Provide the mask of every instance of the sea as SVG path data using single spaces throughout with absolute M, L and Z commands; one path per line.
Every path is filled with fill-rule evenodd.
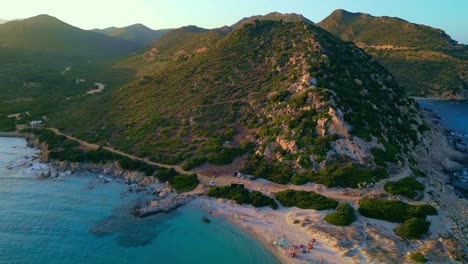
M 432 112 L 438 116 L 442 125 L 450 131 L 451 139 L 463 144 L 468 145 L 468 101 L 454 101 L 432 100 L 421 100 L 419 103 L 421 107 Z M 457 194 L 463 197 L 468 198 L 468 164 L 466 164 L 467 167 L 461 171 L 453 172 L 452 178 L 450 182 L 457 190 Z M 465 162 L 468 162 L 468 153 L 467 158 Z
M 140 201 L 146 198 L 146 193 L 130 193 L 124 184 L 113 181 L 105 184 L 97 174 L 82 172 L 71 174 L 61 173 L 60 177 L 44 179 L 38 177 L 40 171 L 47 170 L 47 165 L 33 159 L 38 150 L 27 147 L 25 139 L 0 137 L 0 264 L 30 264 L 97 263 L 101 264 L 138 263 L 176 264 L 183 263 L 230 263 L 275 264 L 279 262 L 264 246 L 237 227 L 226 221 L 213 217 L 194 205 L 190 204 L 168 214 L 161 214 L 145 218 L 137 218 L 130 214 L 131 208 Z M 203 217 L 210 219 L 210 223 L 201 222 Z

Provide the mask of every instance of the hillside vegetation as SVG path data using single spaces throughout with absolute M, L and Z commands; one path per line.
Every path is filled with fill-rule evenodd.
M 379 148 L 384 154 L 391 150 L 380 164 L 403 161 L 408 147 L 417 142 L 424 125 L 413 101 L 407 99 L 395 80 L 386 70 L 353 44 L 342 41 L 314 25 L 298 22 L 255 21 L 226 35 L 213 31 L 192 27 L 187 27 L 167 33 L 145 50 L 120 63 L 118 67 L 126 67 L 137 71 L 138 79 L 124 86 L 78 111 L 72 108 L 66 115 L 72 118 L 54 118 L 56 126 L 88 141 L 114 145 L 121 149 L 155 161 L 173 164 L 179 163 L 190 169 L 206 162 L 213 164 L 227 164 L 237 157 L 247 154 L 247 164 L 253 163 L 258 175 L 280 183 L 288 183 L 293 175 L 305 175 L 306 181 L 316 180 L 326 183 L 328 179 L 307 174 L 311 172 L 317 173 L 324 168 L 336 172 L 337 183 L 333 180 L 327 185 L 357 187 L 359 183 L 375 181 L 386 176 L 386 171 L 375 167 L 370 149 Z M 104 114 L 98 119 L 89 109 L 99 108 Z
M 107 89 L 118 86 L 130 79 L 133 74 L 129 70 L 112 68 L 112 63 L 117 59 L 121 58 L 138 49 L 138 45 L 127 41 L 80 29 L 67 24 L 53 17 L 41 15 L 27 19 L 9 22 L 0 25 L 0 60 L 2 64 L 0 68 L 0 114 L 8 115 L 19 113 L 24 113 L 22 123 L 39 118 L 59 111 L 68 104 L 79 103 L 86 100 L 85 92 L 94 88 L 94 83 L 99 82 L 104 83 Z
M 409 94 L 423 96 L 433 96 L 458 99 L 466 98 L 468 87 L 468 60 L 468 49 L 466 45 L 459 45 L 442 30 L 423 25 L 415 24 L 395 17 L 376 17 L 361 13 L 353 13 L 342 10 L 336 10 L 317 25 L 345 40 L 355 42 L 386 67 L 396 78 Z

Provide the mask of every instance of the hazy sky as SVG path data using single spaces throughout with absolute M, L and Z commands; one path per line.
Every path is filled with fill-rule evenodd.
M 26 18 L 40 14 L 47 14 L 52 15 L 68 23 L 85 29 L 100 28 L 115 26 L 119 27 L 137 23 L 141 23 L 155 29 L 166 28 L 173 28 L 191 24 L 207 28 L 212 28 L 232 24 L 244 17 L 276 11 L 286 13 L 299 13 L 315 22 L 319 22 L 334 10 L 339 8 L 355 12 L 362 12 L 377 16 L 396 16 L 414 23 L 424 24 L 443 29 L 456 40 L 463 43 L 468 43 L 468 0 L 197 0 L 56 0 L 0 0 L 0 19 Z

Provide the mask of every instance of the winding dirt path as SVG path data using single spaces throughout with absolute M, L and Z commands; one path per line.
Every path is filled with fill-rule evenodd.
M 188 171 L 184 170 L 178 165 L 170 165 L 151 161 L 116 149 L 108 146 L 103 146 L 103 148 L 111 152 L 127 157 L 131 159 L 145 162 L 149 164 L 164 168 L 172 168 L 181 174 L 197 174 L 199 179 L 205 186 L 209 186 L 210 181 L 213 180 L 217 186 L 221 186 L 228 185 L 232 183 L 236 183 L 243 182 L 248 189 L 259 191 L 267 195 L 271 195 L 275 193 L 286 189 L 290 189 L 316 192 L 333 199 L 355 203 L 364 195 L 373 190 L 352 190 L 352 191 L 341 188 L 327 188 L 321 185 L 314 184 L 300 185 L 287 184 L 287 185 L 278 184 L 264 179 L 257 179 L 253 181 L 237 178 L 232 176 L 232 172 L 226 171 L 221 172 L 214 175 L 206 175 L 203 171 L 196 169 Z M 91 150 L 95 150 L 99 148 L 99 145 L 81 140 L 60 131 L 56 128 L 47 128 L 50 130 L 59 135 L 63 135 L 69 139 L 77 141 L 86 149 Z

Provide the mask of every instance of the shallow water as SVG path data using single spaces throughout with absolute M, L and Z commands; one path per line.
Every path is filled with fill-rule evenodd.
M 274 256 L 259 243 L 251 238 L 236 227 L 224 221 L 210 217 L 211 224 L 202 223 L 201 218 L 207 215 L 200 209 L 190 205 L 179 209 L 173 213 L 154 216 L 142 219 L 131 216 L 128 211 L 138 200 L 143 199 L 146 194 L 127 193 L 124 185 L 114 182 L 106 184 L 99 183 L 98 174 L 80 173 L 72 176 L 66 175 L 58 178 L 42 180 L 37 178 L 38 171 L 44 166 L 37 163 L 32 167 L 28 164 L 33 163 L 24 157 L 34 155 L 34 150 L 26 147 L 24 139 L 14 138 L 0 138 L 0 263 L 144 263 L 278 263 Z M 96 187 L 91 190 L 87 187 L 92 182 Z

